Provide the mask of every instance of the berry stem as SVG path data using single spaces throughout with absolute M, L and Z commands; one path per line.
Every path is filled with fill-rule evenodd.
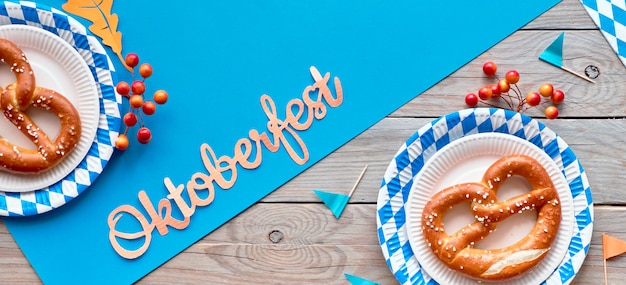
M 504 101 L 510 109 L 511 107 L 512 109 L 512 103 L 510 97 L 511 96 L 507 93 L 503 94 L 501 94 L 500 99 L 501 97 L 503 102 Z M 506 96 L 503 96 L 504 95 Z
M 520 99 L 520 100 L 524 98 L 524 96 L 522 96 L 522 93 L 517 84 L 514 84 L 515 89 L 513 90 L 516 90 L 516 93 Z
M 138 112 L 139 116 L 139 121 L 141 125 L 141 127 L 144 127 L 144 125 L 143 112 Z
M 513 99 L 512 95 L 510 95 L 507 91 L 506 93 L 502 93 L 501 96 L 507 104 L 510 109 L 514 108 L 513 107 Z

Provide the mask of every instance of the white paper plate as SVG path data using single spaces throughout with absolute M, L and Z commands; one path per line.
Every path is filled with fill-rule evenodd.
M 7 192 L 26 192 L 40 189 L 48 186 L 62 179 L 75 169 L 85 156 L 94 139 L 99 119 L 99 94 L 93 77 L 89 68 L 79 53 L 60 37 L 40 28 L 23 25 L 5 25 L 0 27 L 0 37 L 8 39 L 15 43 L 23 50 L 29 61 L 34 72 L 37 86 L 48 88 L 59 92 L 71 101 L 80 114 L 82 127 L 82 134 L 76 149 L 59 164 L 46 172 L 34 175 L 30 174 L 23 175 L 0 171 L 0 190 Z M 48 135 L 51 139 L 56 138 L 60 130 L 60 124 L 55 114 L 36 108 L 30 108 L 27 113 Z M 33 149 L 34 145 L 13 125 L 4 116 L 0 116 L 0 135 L 12 143 L 27 148 Z M 0 66 L 0 86 L 5 86 L 15 81 L 15 77 L 6 64 Z
M 588 253 L 591 243 L 594 215 L 591 189 L 583 167 L 574 152 L 560 136 L 539 121 L 519 113 L 508 110 L 492 108 L 473 108 L 450 113 L 434 120 L 420 128 L 402 144 L 390 163 L 382 179 L 377 202 L 376 214 L 377 232 L 382 253 L 390 269 L 400 284 L 406 285 L 415 284 L 440 284 L 422 268 L 420 257 L 410 245 L 407 229 L 406 209 L 414 178 L 439 151 L 455 141 L 478 133 L 500 133 L 510 135 L 525 140 L 547 154 L 556 165 L 568 183 L 573 204 L 576 225 L 570 238 L 567 253 L 549 277 L 538 284 L 569 284 L 580 269 Z
M 442 148 L 430 159 L 413 179 L 413 184 L 406 206 L 407 231 L 410 243 L 422 267 L 433 279 L 442 284 L 477 284 L 479 281 L 450 269 L 433 254 L 423 236 L 421 221 L 422 211 L 426 204 L 435 193 L 450 186 L 466 182 L 479 182 L 485 170 L 495 161 L 504 156 L 518 154 L 530 156 L 540 162 L 547 171 L 558 191 L 562 210 L 562 219 L 558 234 L 552 244 L 551 249 L 544 259 L 532 270 L 516 278 L 507 280 L 507 284 L 538 284 L 547 279 L 561 263 L 568 248 L 575 224 L 574 217 L 573 202 L 569 185 L 555 163 L 548 155 L 530 142 L 511 135 L 498 133 L 481 133 L 466 136 L 454 141 Z M 478 248 L 491 249 L 502 248 L 513 244 L 528 234 L 536 221 L 536 210 L 519 215 L 515 215 L 500 223 L 494 232 L 477 244 Z M 468 208 L 459 205 L 446 213 L 445 220 L 446 230 L 449 234 L 474 221 Z M 510 177 L 497 194 L 500 201 L 526 193 L 530 187 L 523 178 Z
M 114 91 L 117 80 L 115 69 L 105 49 L 97 38 L 88 31 L 86 27 L 77 20 L 58 9 L 38 3 L 27 1 L 0 1 L 0 26 L 24 25 L 41 29 L 50 32 L 64 41 L 80 53 L 82 59 L 88 66 L 98 91 L 99 109 L 98 125 L 95 136 L 87 153 L 82 160 L 67 176 L 48 186 L 31 191 L 23 192 L 10 192 L 0 191 L 0 216 L 17 217 L 39 215 L 61 207 L 72 201 L 88 189 L 100 175 L 103 171 L 114 153 L 114 143 L 119 134 L 121 123 L 120 109 L 122 104 L 122 97 Z

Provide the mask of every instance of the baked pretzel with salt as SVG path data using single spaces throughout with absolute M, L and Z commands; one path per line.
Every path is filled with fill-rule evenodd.
M 561 207 L 557 191 L 548 173 L 539 162 L 530 157 L 522 155 L 512 155 L 500 158 L 487 169 L 480 183 L 473 182 L 460 184 L 449 187 L 435 194 L 425 206 L 422 215 L 422 230 L 427 243 L 433 253 L 450 268 L 476 279 L 493 280 L 503 280 L 517 276 L 536 266 L 547 254 L 557 234 L 561 220 Z M 477 249 L 474 245 L 495 230 L 498 223 L 511 216 L 528 210 L 538 210 L 537 221 L 529 233 L 519 241 L 507 247 L 496 249 Z M 450 235 L 444 230 L 444 214 L 455 205 L 470 201 L 470 210 L 476 221 Z M 526 194 L 510 198 L 504 201 L 498 201 L 496 197 L 497 192 L 505 180 L 516 175 L 526 178 L 532 189 Z
M 28 60 L 22 50 L 14 43 L 6 39 L 0 39 L 0 60 L 8 64 L 16 78 L 16 82 L 9 84 L 0 95 L 0 108 L 7 119 L 36 146 L 35 150 L 16 145 L 4 138 L 0 137 L 0 170 L 16 173 L 25 174 L 39 173 L 50 169 L 58 164 L 70 153 L 74 150 L 80 140 L 81 132 L 81 123 L 79 113 L 68 99 L 59 93 L 52 90 L 36 86 L 35 77 Z M 55 113 L 60 120 L 61 126 L 59 134 L 56 139 L 51 140 L 45 132 L 25 113 L 30 106 L 43 109 Z

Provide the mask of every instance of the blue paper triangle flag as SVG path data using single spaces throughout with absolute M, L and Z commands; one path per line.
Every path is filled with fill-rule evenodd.
M 589 78 L 584 76 L 581 74 L 563 66 L 562 62 L 563 60 L 562 53 L 563 55 L 563 46 L 564 32 L 563 32 L 539 55 L 539 59 L 540 59 L 557 67 L 579 77 L 583 79 L 592 83 L 596 83 Z
M 318 197 L 326 204 L 328 208 L 332 211 L 336 218 L 339 218 L 348 202 L 366 171 L 368 166 L 367 164 L 363 169 L 360 175 L 354 185 L 352 189 L 348 195 L 326 192 L 319 190 L 313 190 Z
M 332 212 L 336 218 L 339 218 L 348 202 L 350 196 L 322 191 L 318 190 L 313 190 L 315 193 L 322 201 Z
M 344 274 L 344 275 L 352 285 L 381 285 L 378 283 L 376 283 L 366 279 L 345 273 Z
M 540 54 L 539 59 L 549 63 L 558 67 L 562 67 L 562 57 L 563 43 L 564 33 L 562 32 L 556 40 L 545 50 Z

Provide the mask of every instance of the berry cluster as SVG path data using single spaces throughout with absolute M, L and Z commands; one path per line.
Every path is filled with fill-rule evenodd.
M 531 92 L 523 96 L 517 84 L 520 78 L 519 72 L 515 70 L 509 70 L 505 75 L 505 79 L 499 79 L 496 74 L 497 68 L 496 64 L 492 62 L 486 62 L 483 66 L 483 73 L 488 76 L 496 79 L 497 83 L 481 87 L 477 93 L 470 93 L 465 96 L 465 103 L 470 107 L 475 107 L 480 102 L 486 105 L 494 107 L 500 107 L 496 104 L 490 103 L 490 100 L 498 100 L 504 103 L 510 109 L 521 113 L 533 107 L 545 104 L 552 104 L 544 108 L 544 113 L 547 119 L 554 119 L 558 116 L 559 110 L 555 105 L 561 104 L 564 100 L 565 96 L 564 91 L 554 88 L 552 84 L 548 83 L 541 85 L 538 92 Z
M 150 142 L 152 138 L 151 130 L 144 126 L 143 115 L 152 116 L 156 111 L 156 104 L 165 104 L 168 98 L 168 93 L 164 90 L 158 90 L 153 93 L 152 100 L 147 99 L 144 95 L 146 91 L 145 80 L 152 75 L 153 71 L 152 66 L 147 63 L 139 64 L 139 56 L 134 53 L 129 53 L 125 58 L 125 63 L 133 69 L 133 81 L 130 85 L 124 81 L 120 81 L 116 86 L 117 93 L 128 99 L 130 110 L 124 115 L 123 120 L 125 127 L 124 132 L 119 135 L 115 143 L 116 148 L 120 150 L 124 150 L 128 148 L 129 142 L 127 134 L 130 128 L 139 123 L 139 129 L 136 136 L 139 143 L 146 144 Z M 134 79 L 134 69 L 139 65 L 139 72 L 141 79 Z

